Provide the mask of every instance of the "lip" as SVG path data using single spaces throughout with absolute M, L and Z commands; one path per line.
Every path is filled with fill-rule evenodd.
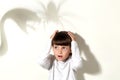
M 58 58 L 62 58 L 63 56 L 62 55 L 58 55 Z

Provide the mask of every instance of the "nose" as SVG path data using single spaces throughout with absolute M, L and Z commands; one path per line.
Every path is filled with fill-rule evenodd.
M 62 49 L 59 49 L 58 53 L 59 51 L 59 54 L 62 54 Z

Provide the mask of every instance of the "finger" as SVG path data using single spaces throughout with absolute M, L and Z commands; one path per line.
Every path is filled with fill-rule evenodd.
M 58 31 L 59 30 L 55 30 L 53 34 L 52 34 L 50 38 L 53 39 L 53 38 Z
M 72 40 L 75 40 L 75 36 L 74 33 L 73 33 L 69 31 L 68 32 L 69 37 L 70 36 Z

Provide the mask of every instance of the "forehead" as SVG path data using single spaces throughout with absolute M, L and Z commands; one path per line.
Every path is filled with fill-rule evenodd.
M 68 45 L 58 45 L 54 44 L 53 46 L 57 46 L 64 47 L 71 47 Z

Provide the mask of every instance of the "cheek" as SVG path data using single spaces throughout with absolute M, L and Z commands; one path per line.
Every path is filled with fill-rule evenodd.
M 54 49 L 53 50 L 53 54 L 56 55 L 57 55 L 58 51 Z
M 53 48 L 52 47 L 53 52 L 55 52 L 57 51 Z
M 68 57 L 70 55 L 71 51 L 68 51 L 64 53 L 64 56 Z
M 68 49 L 67 53 L 70 54 L 71 53 L 71 49 Z

